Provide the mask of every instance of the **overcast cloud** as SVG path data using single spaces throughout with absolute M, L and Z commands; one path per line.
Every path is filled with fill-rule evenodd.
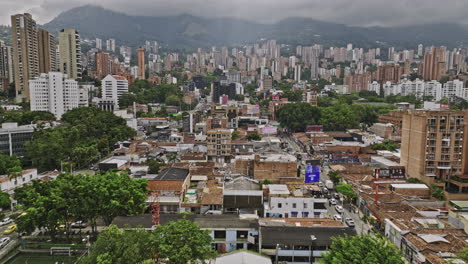
M 151 16 L 170 15 L 184 13 L 207 17 L 236 17 L 265 23 L 274 22 L 287 17 L 307 17 L 325 21 L 354 25 L 368 26 L 373 25 L 389 26 L 402 25 L 436 23 L 446 22 L 468 24 L 468 0 L 98 0 L 0 0 L 0 24 L 10 24 L 10 14 L 29 12 L 41 24 L 47 23 L 61 12 L 79 6 L 87 4 L 97 4 L 112 10 L 134 15 L 147 15 Z

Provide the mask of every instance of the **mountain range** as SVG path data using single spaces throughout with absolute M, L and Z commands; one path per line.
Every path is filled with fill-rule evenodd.
M 50 22 L 42 26 L 52 32 L 57 32 L 64 28 L 74 28 L 78 30 L 83 38 L 98 38 L 105 39 L 114 38 L 119 43 L 131 46 L 143 45 L 145 40 L 156 40 L 171 48 L 193 48 L 227 45 L 231 46 L 254 42 L 260 39 L 275 39 L 280 43 L 285 43 L 295 45 L 307 45 L 316 44 L 343 46 L 350 42 L 359 47 L 385 47 L 394 46 L 398 48 L 414 48 L 421 43 L 425 45 L 445 45 L 450 48 L 464 46 L 468 46 L 468 27 L 456 24 L 443 24 L 421 25 L 398 27 L 360 27 L 320 21 L 308 18 L 288 18 L 272 24 L 263 24 L 245 20 L 232 18 L 204 18 L 186 14 L 170 16 L 133 16 L 108 10 L 97 6 L 88 5 L 68 10 L 60 14 Z

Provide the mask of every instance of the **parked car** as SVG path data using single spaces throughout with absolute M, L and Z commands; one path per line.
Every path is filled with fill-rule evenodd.
M 14 221 L 10 218 L 4 218 L 4 219 L 0 221 L 0 226 L 3 226 L 11 223 Z
M 329 200 L 329 203 L 332 205 L 336 205 L 337 203 L 336 199 L 333 198 Z
M 351 218 L 345 218 L 345 223 L 350 227 L 354 227 L 355 225 L 354 220 Z
M 334 220 L 338 221 L 342 221 L 342 219 L 341 215 L 337 214 L 334 215 Z
M 324 193 L 328 193 L 328 189 L 325 187 L 323 187 L 322 192 Z
M 3 248 L 4 247 L 10 242 L 10 238 L 8 237 L 3 237 L 5 238 L 1 238 L 0 241 L 0 248 Z
M 18 225 L 15 224 L 8 226 L 6 230 L 4 232 L 5 235 L 11 234 L 12 233 L 16 230 L 17 226 Z
M 320 188 L 324 187 L 324 183 L 323 182 L 319 182 L 318 185 Z
M 336 205 L 335 208 L 336 211 L 341 214 L 341 212 L 342 214 L 344 210 L 342 206 L 338 205 Z
M 335 199 L 340 199 L 340 195 L 338 193 L 334 193 L 334 195 L 333 195 Z
M 88 225 L 86 221 L 80 220 L 79 221 L 73 222 L 71 225 L 72 228 L 84 228 L 88 226 L 86 225 Z

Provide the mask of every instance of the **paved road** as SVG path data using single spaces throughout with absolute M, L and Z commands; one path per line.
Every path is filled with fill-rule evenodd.
M 370 228 L 368 224 L 364 223 L 359 215 L 359 213 L 352 212 L 348 209 L 350 209 L 350 205 L 349 204 L 343 205 L 343 199 L 339 199 L 341 200 L 337 200 L 337 204 L 343 206 L 344 210 L 343 214 L 341 214 L 343 220 L 343 222 L 345 218 L 351 218 L 353 219 L 355 223 L 355 227 L 357 234 L 368 233 Z M 327 210 L 328 208 L 329 215 L 332 219 L 335 214 L 339 214 L 336 210 L 334 205 L 326 204 Z M 322 171 L 321 178 L 321 180 L 324 184 L 326 180 L 329 180 L 328 175 L 329 168 L 328 167 L 324 167 Z M 331 192 L 334 193 L 334 191 Z

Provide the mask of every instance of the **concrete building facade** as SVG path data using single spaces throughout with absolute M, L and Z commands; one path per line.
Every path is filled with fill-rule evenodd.
M 65 74 L 72 79 L 81 79 L 81 73 L 82 69 L 81 60 L 81 43 L 79 34 L 77 30 L 73 29 L 62 29 L 59 35 L 60 66 L 60 71 Z
M 79 107 L 79 86 L 77 81 L 67 78 L 67 76 L 59 72 L 51 72 L 47 74 L 43 73 L 40 77 L 29 81 L 31 96 L 31 110 L 36 111 L 47 111 L 53 113 L 58 120 L 66 112 L 75 108 Z
M 29 100 L 29 80 L 39 75 L 38 41 L 37 40 L 37 26 L 35 21 L 30 14 L 26 13 L 24 14 L 19 14 L 11 16 L 13 52 L 13 59 L 15 83 L 16 97 L 16 101 Z

